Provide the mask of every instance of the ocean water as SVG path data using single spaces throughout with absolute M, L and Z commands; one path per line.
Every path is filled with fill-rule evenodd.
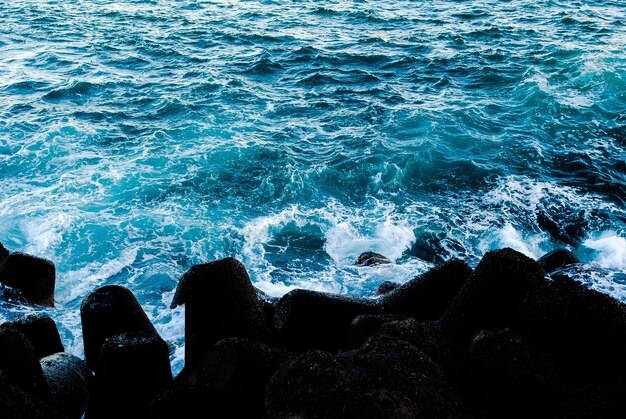
M 191 0 L 0 0 L 0 242 L 10 249 L 53 259 L 57 267 L 57 308 L 45 311 L 57 320 L 67 350 L 82 355 L 79 303 L 92 289 L 109 284 L 123 284 L 133 291 L 163 336 L 177 347 L 171 356 L 175 372 L 183 366 L 184 311 L 168 309 L 178 278 L 192 265 L 227 256 L 241 258 L 258 288 L 278 297 L 294 287 L 370 296 L 383 280 L 405 281 L 446 259 L 460 256 L 474 266 L 487 250 L 510 246 L 534 258 L 560 246 L 570 248 L 585 264 L 569 270 L 578 280 L 626 302 L 626 8 L 622 0 L 291 1 Z M 382 252 L 397 263 L 373 268 L 353 267 L 357 255 L 368 250 Z M 37 309 L 2 303 L 0 321 Z

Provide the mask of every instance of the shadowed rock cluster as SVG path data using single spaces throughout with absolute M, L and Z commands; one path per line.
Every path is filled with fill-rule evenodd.
M 243 265 L 232 257 L 192 267 L 180 280 L 171 306 L 185 305 L 185 368 L 173 379 L 170 368 L 167 344 L 158 334 L 132 293 L 121 286 L 107 286 L 94 291 L 82 301 L 81 312 L 86 362 L 64 353 L 54 322 L 46 316 L 29 316 L 0 325 L 0 418 L 80 418 L 86 409 L 85 418 L 193 418 L 197 417 L 294 418 L 395 418 L 624 417 L 626 408 L 621 400 L 626 384 L 626 306 L 608 296 L 586 288 L 562 274 L 550 276 L 553 270 L 578 261 L 567 251 L 553 252 L 536 261 L 508 248 L 487 253 L 474 270 L 461 260 L 450 260 L 402 285 L 387 284 L 376 299 L 356 298 L 297 289 L 275 300 L 254 288 Z

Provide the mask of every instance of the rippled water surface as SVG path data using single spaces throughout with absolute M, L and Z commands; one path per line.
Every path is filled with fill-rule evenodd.
M 383 279 L 404 281 L 442 260 L 460 256 L 474 265 L 487 250 L 509 245 L 535 258 L 557 247 L 569 246 L 587 265 L 576 269 L 576 278 L 624 300 L 626 294 L 626 8 L 621 0 L 559 1 L 536 0 L 486 1 L 199 1 L 0 0 L 0 240 L 9 248 L 47 257 L 57 263 L 57 308 L 48 312 L 58 321 L 68 350 L 82 353 L 78 308 L 84 295 L 104 284 L 122 284 L 131 288 L 165 337 L 177 346 L 173 359 L 175 371 L 182 365 L 183 312 L 167 309 L 179 276 L 193 264 L 231 255 L 242 259 L 258 287 L 275 296 L 298 287 L 370 296 Z M 374 268 L 353 267 L 355 256 L 366 250 L 380 251 L 398 263 Z M 0 308 L 0 320 L 33 309 L 5 305 Z

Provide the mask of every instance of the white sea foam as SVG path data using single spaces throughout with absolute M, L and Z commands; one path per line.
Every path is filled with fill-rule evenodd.
M 608 232 L 596 239 L 589 238 L 582 244 L 586 247 L 598 252 L 594 262 L 606 269 L 626 269 L 626 239 L 612 232 Z
M 122 251 L 118 257 L 110 260 L 103 263 L 94 261 L 77 270 L 67 272 L 62 275 L 61 282 L 63 286 L 57 294 L 58 298 L 61 302 L 67 302 L 84 295 L 97 287 L 107 279 L 117 274 L 136 260 L 139 248 L 135 247 Z
M 356 227 L 349 221 L 341 222 L 331 228 L 325 233 L 326 241 L 325 250 L 336 262 L 341 264 L 354 263 L 359 254 L 368 251 L 374 251 L 383 254 L 393 261 L 399 259 L 405 250 L 409 248 L 416 239 L 412 228 L 405 223 L 394 223 L 390 218 L 375 224 L 372 234 L 364 234 L 358 231 Z

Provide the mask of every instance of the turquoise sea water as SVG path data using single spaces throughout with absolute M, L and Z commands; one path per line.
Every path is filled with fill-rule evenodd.
M 577 279 L 626 301 L 626 7 L 621 0 L 406 1 L 199 1 L 0 0 L 0 241 L 8 248 L 47 257 L 57 263 L 57 309 L 47 311 L 58 321 L 67 350 L 82 354 L 78 307 L 85 294 L 104 284 L 124 284 L 134 292 L 164 337 L 175 344 L 174 369 L 182 367 L 184 312 L 167 309 L 179 276 L 194 264 L 230 255 L 242 259 L 258 287 L 275 296 L 297 287 L 370 296 L 382 280 L 405 281 L 442 260 L 460 256 L 474 265 L 487 250 L 509 245 L 535 258 L 557 247 L 569 246 L 587 265 L 573 269 Z M 392 258 L 397 264 L 371 268 L 353 267 L 356 255 L 371 249 Z M 0 321 L 33 309 L 5 304 L 0 307 Z

